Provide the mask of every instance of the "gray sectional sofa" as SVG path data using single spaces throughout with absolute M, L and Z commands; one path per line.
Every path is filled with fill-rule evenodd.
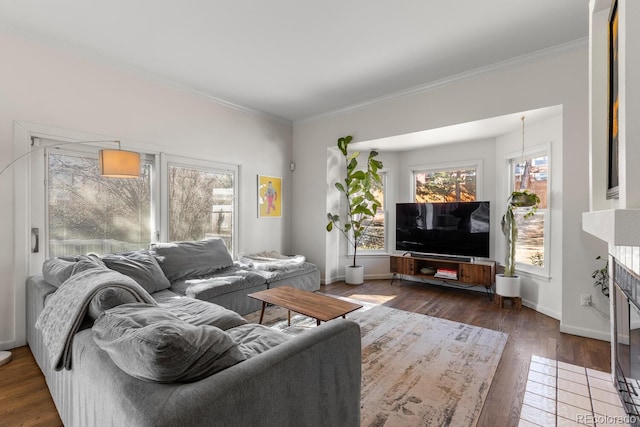
M 244 302 L 236 304 L 234 298 L 248 298 L 245 294 L 269 286 L 263 273 L 250 267 L 231 262 L 220 250 L 219 241 L 209 241 L 155 246 L 149 251 L 101 257 L 82 257 L 46 262 L 42 275 L 31 276 L 27 282 L 27 341 L 43 373 L 61 418 L 66 426 L 356 426 L 360 425 L 360 333 L 358 324 L 349 320 L 337 319 L 293 337 L 258 324 L 250 324 L 236 312 L 210 301 L 220 301 L 245 311 L 251 307 Z M 224 293 L 213 290 L 230 287 L 228 277 L 236 277 L 239 289 Z M 299 283 L 308 284 L 309 276 L 299 275 L 303 277 Z

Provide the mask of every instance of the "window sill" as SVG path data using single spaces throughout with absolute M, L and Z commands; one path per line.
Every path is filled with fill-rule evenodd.
M 385 257 L 389 257 L 391 254 L 387 252 L 382 251 L 378 252 L 364 252 L 358 251 L 357 256 L 359 258 L 368 258 Z M 354 257 L 352 253 L 348 253 L 345 257 L 350 258 Z
M 533 271 L 523 270 L 516 268 L 516 274 L 523 277 L 527 277 L 538 280 L 549 282 L 551 281 L 551 276 L 545 271 L 535 272 Z M 499 271 L 503 271 L 504 265 L 500 264 L 501 270 Z

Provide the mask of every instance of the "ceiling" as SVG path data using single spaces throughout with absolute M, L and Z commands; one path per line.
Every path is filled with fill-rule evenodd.
M 349 108 L 427 86 L 441 80 L 556 46 L 574 43 L 588 37 L 588 0 L 268 0 L 105 0 L 0 0 L 0 28 L 29 36 L 54 45 L 79 51 L 84 54 L 229 104 L 279 117 L 293 122 Z
M 468 141 L 477 141 L 494 138 L 517 130 L 526 132 L 526 128 L 531 124 L 562 115 L 562 106 L 551 106 L 543 108 L 515 113 L 481 120 L 421 131 L 389 137 L 353 143 L 352 148 L 360 150 L 395 151 L 404 151 L 424 148 L 437 145 L 456 143 Z

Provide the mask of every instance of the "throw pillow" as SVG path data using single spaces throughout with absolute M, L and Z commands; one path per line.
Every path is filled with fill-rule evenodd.
M 73 274 L 89 268 L 98 267 L 106 267 L 97 254 L 88 254 L 86 255 L 58 257 L 53 257 L 44 261 L 42 271 L 44 280 L 48 283 L 56 287 L 58 287 L 68 279 Z M 78 263 L 83 261 L 84 264 L 78 265 Z
M 53 257 L 44 261 L 42 269 L 43 277 L 46 282 L 56 287 L 58 287 L 71 276 L 74 266 L 76 262 L 61 258 Z
M 108 268 L 119 272 L 130 277 L 143 287 L 147 292 L 152 293 L 169 288 L 170 284 L 163 272 L 154 256 L 146 251 L 135 251 L 123 254 L 113 254 L 105 255 L 102 260 Z
M 216 238 L 201 241 L 164 243 L 156 243 L 151 245 L 151 252 L 156 258 L 165 275 L 170 282 L 174 282 L 178 280 L 205 276 L 221 269 L 229 267 L 233 265 L 233 260 L 226 247 L 222 239 Z
M 114 363 L 125 372 L 134 377 L 143 380 L 165 383 L 197 381 L 229 367 L 245 359 L 237 344 L 228 334 L 216 327 L 207 325 L 196 326 L 183 321 L 159 307 L 146 304 L 137 303 L 118 306 L 103 313 L 93 325 L 95 343 L 109 355 Z

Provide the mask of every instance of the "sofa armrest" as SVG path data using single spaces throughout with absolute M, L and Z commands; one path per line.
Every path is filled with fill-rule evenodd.
M 360 325 L 350 320 L 336 319 L 304 333 L 268 351 L 198 382 L 181 385 L 176 388 L 156 421 L 158 426 L 192 425 L 241 426 L 272 425 L 277 426 L 360 426 L 361 348 Z

